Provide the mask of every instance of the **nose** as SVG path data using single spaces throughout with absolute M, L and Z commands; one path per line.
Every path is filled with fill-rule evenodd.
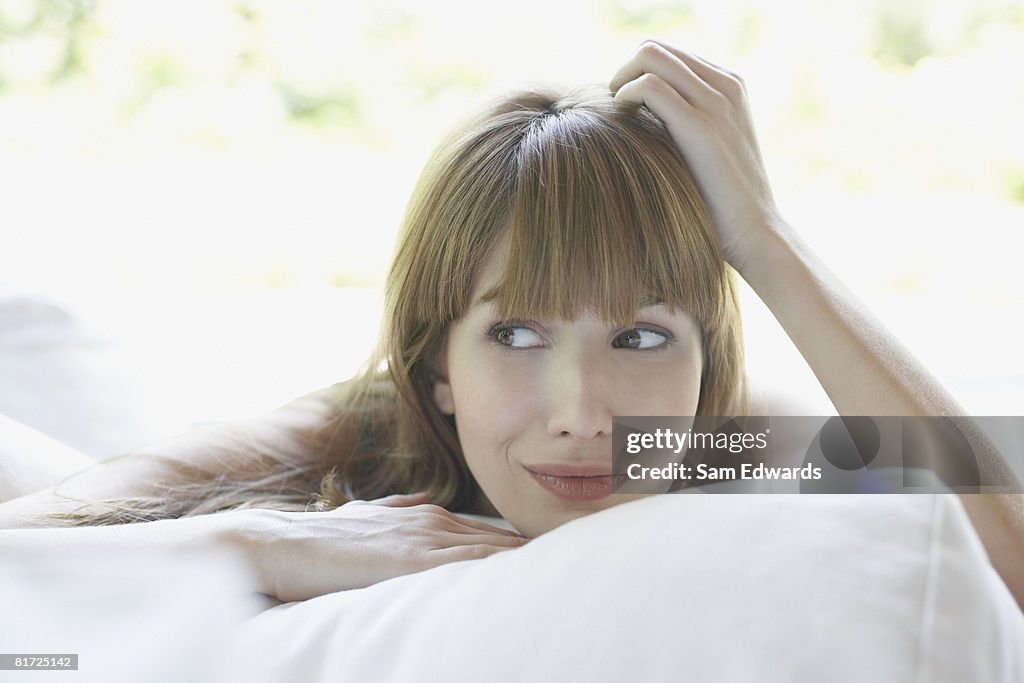
M 549 389 L 548 393 L 549 407 L 548 431 L 553 436 L 569 436 L 582 440 L 589 440 L 601 436 L 611 436 L 613 412 L 612 402 L 613 382 L 608 368 L 603 368 L 599 359 L 578 352 L 564 353 L 554 361 L 548 373 Z

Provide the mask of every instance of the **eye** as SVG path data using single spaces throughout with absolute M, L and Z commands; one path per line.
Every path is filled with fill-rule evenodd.
M 617 348 L 638 349 L 649 349 L 661 347 L 671 339 L 669 334 L 642 328 L 633 328 L 620 333 L 613 341 L 613 346 Z
M 500 324 L 492 327 L 488 334 L 493 339 L 496 344 L 506 347 L 513 348 L 531 348 L 543 346 L 543 340 L 537 333 L 528 327 L 506 324 Z

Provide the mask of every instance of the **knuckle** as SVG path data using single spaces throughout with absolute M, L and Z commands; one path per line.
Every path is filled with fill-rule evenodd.
M 734 94 L 741 94 L 745 89 L 745 82 L 742 77 L 734 72 L 728 71 L 724 71 L 724 87 Z
M 660 77 L 652 73 L 645 73 L 637 79 L 639 85 L 654 90 L 659 90 L 667 85 Z
M 637 50 L 641 57 L 647 58 L 660 59 L 665 54 L 665 50 L 661 44 L 651 39 L 646 39 Z
M 449 516 L 448 510 L 438 505 L 429 503 L 413 506 L 411 510 L 417 518 L 425 522 L 437 522 L 439 518 L 443 519 Z
M 470 556 L 475 559 L 481 559 L 489 556 L 495 552 L 495 549 L 491 546 L 480 544 L 470 546 Z
M 732 105 L 732 103 L 728 96 L 719 91 L 713 91 L 712 96 L 712 100 L 717 110 L 722 111 L 730 109 Z
M 715 131 L 716 121 L 719 117 L 715 115 L 699 109 L 695 109 L 693 115 L 692 124 L 705 136 L 709 136 Z

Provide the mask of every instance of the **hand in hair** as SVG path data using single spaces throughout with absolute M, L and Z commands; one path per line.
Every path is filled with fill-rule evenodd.
M 662 120 L 685 159 L 715 224 L 726 261 L 742 273 L 746 259 L 754 257 L 754 233 L 781 220 L 769 184 L 750 115 L 744 83 L 738 75 L 690 53 L 655 40 L 647 40 L 609 82 L 616 100 L 645 105 Z
M 302 600 L 333 592 L 363 587 L 394 577 L 414 573 L 452 562 L 484 558 L 501 551 L 519 547 L 529 540 L 517 534 L 479 521 L 462 518 L 437 505 L 428 504 L 426 493 L 389 496 L 371 501 L 353 501 L 329 512 L 285 512 L 250 508 L 225 514 L 235 516 L 233 540 L 241 546 L 260 579 L 261 591 L 285 602 Z

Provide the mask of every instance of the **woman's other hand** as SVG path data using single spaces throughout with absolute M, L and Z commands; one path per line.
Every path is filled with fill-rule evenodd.
M 759 231 L 769 229 L 780 219 L 767 178 L 752 123 L 744 83 L 738 75 L 690 53 L 655 40 L 647 40 L 609 82 L 616 99 L 645 105 L 663 121 L 682 154 L 709 209 L 727 262 L 742 273 L 745 261 L 757 248 L 752 244 Z
M 426 493 L 389 496 L 371 501 L 354 501 L 328 512 L 286 512 L 258 509 L 229 512 L 224 515 L 235 515 L 233 540 L 238 542 L 259 576 L 263 592 L 285 602 L 301 600 L 337 591 L 364 587 L 390 578 L 421 571 L 452 562 L 484 558 L 501 551 L 519 547 L 529 540 L 515 533 L 481 522 L 462 518 L 439 506 L 430 504 Z

